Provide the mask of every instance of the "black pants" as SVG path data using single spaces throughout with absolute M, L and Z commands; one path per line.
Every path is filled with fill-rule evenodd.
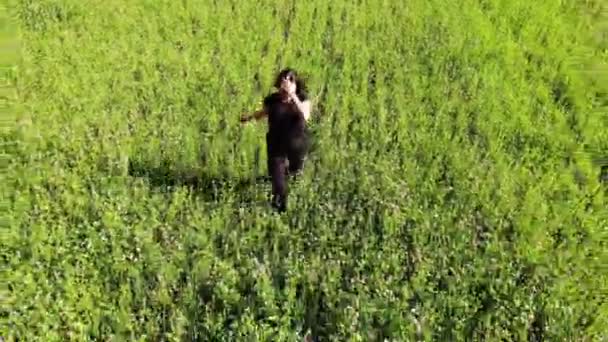
M 309 147 L 309 138 L 307 132 L 287 138 L 274 137 L 269 134 L 266 135 L 267 144 L 268 166 L 268 171 L 272 181 L 272 205 L 281 212 L 286 210 L 287 206 L 288 189 L 286 176 L 299 174 L 303 170 L 304 163 Z M 288 162 L 288 167 L 285 163 Z

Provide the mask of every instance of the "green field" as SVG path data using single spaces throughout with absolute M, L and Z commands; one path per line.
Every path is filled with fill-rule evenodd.
M 2 6 L 2 29 L 5 50 L 21 46 L 20 54 L 2 58 L 2 250 L 1 335 L 8 341 L 233 341 L 301 341 L 306 333 L 321 341 L 507 341 L 605 341 L 608 337 L 608 187 L 601 182 L 600 167 L 608 163 L 608 4 L 601 0 L 461 0 L 270 1 L 108 0 L 6 0 Z M 268 205 L 270 186 L 266 176 L 265 121 L 241 126 L 239 116 L 259 108 L 276 72 L 289 65 L 306 75 L 313 103 L 313 147 L 302 179 L 290 185 L 289 211 L 279 216 Z

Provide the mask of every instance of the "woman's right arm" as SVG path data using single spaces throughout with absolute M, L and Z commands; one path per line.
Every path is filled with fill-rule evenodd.
M 264 108 L 262 109 L 257 111 L 252 114 L 248 115 L 243 115 L 241 118 L 241 122 L 244 123 L 249 121 L 253 119 L 258 120 L 268 115 L 266 108 Z

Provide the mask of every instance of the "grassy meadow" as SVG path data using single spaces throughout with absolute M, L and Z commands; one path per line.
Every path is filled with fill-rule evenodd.
M 608 187 L 601 182 L 600 167 L 608 163 L 608 6 L 603 1 L 445 0 L 281 1 L 143 0 L 6 0 L 2 6 L 2 33 L 19 41 L 20 53 L 2 60 L 3 103 L 2 154 L 2 335 L 6 341 L 301 341 L 307 333 L 317 341 L 602 341 L 608 339 Z M 315 104 L 311 126 L 313 145 L 302 179 L 290 184 L 289 212 L 278 216 L 268 204 L 270 185 L 266 179 L 265 121 L 240 125 L 239 116 L 259 108 L 277 70 L 290 65 L 306 75 Z

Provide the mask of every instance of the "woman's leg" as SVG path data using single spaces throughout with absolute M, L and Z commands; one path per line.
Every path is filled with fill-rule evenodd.
M 304 163 L 306 159 L 308 153 L 309 145 L 309 141 L 308 136 L 305 134 L 294 138 L 290 145 L 291 147 L 288 152 L 289 166 L 288 170 L 289 174 L 293 175 L 297 175 L 301 173 L 304 167 Z
M 272 183 L 272 205 L 281 212 L 285 211 L 287 206 L 287 194 L 286 171 L 286 159 L 284 155 L 278 151 L 276 144 L 267 137 L 268 170 Z
M 283 157 L 274 156 L 270 158 L 270 172 L 272 180 L 272 203 L 274 207 L 280 211 L 285 211 L 287 206 L 287 185 L 285 171 L 285 158 Z

